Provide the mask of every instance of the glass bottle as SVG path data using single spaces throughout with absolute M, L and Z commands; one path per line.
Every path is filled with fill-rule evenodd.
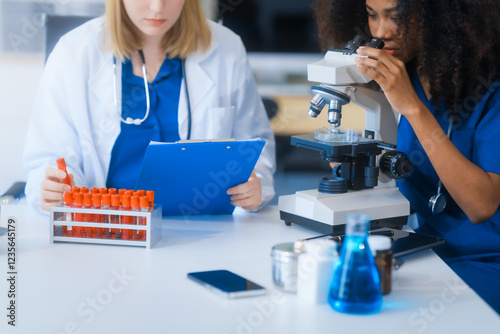
M 366 314 L 378 312 L 381 308 L 382 302 L 382 298 L 379 275 L 375 263 L 374 258 L 369 248 L 367 239 L 370 222 L 370 218 L 366 215 L 360 214 L 354 214 L 346 216 L 346 233 L 345 238 L 342 244 L 338 260 L 334 270 L 333 279 L 330 288 L 328 299 L 329 304 L 337 311 L 345 313 Z
M 393 253 L 392 248 L 392 240 L 389 236 L 379 235 L 370 235 L 368 239 L 369 246 L 375 259 L 375 263 L 378 271 L 381 284 L 381 290 L 383 295 L 387 294 L 391 292 L 391 285 L 392 257 Z

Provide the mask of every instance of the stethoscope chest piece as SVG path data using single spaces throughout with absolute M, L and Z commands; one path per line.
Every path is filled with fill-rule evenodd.
M 428 204 L 433 214 L 437 215 L 443 212 L 446 206 L 447 202 L 446 196 L 442 193 L 437 193 L 439 194 L 434 195 L 429 199 Z
M 428 202 L 429 207 L 434 215 L 436 215 L 442 213 L 446 207 L 447 201 L 447 200 L 446 196 L 442 193 L 441 189 L 443 185 L 441 180 L 439 178 L 437 193 L 430 198 Z M 450 119 L 448 128 L 447 137 L 451 140 L 452 129 L 453 125 L 453 119 Z

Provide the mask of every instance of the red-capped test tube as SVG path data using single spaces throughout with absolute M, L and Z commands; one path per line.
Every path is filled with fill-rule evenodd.
M 110 209 L 113 210 L 120 210 L 120 195 L 116 194 L 115 195 L 111 195 L 111 205 Z M 111 238 L 121 239 L 120 229 L 116 229 L 112 228 L 111 231 Z M 111 215 L 110 220 L 111 224 L 120 224 L 120 216 L 118 215 Z
M 83 194 L 81 193 L 74 193 L 74 202 L 73 207 L 76 208 L 82 208 L 83 206 Z M 82 238 L 83 236 L 83 228 L 80 226 L 75 226 L 74 229 L 74 236 L 77 237 Z M 75 222 L 82 222 L 84 221 L 83 217 L 83 213 L 76 213 L 75 212 L 74 217 Z
M 92 193 L 93 209 L 101 209 L 101 195 L 97 193 L 93 194 Z M 101 228 L 92 227 L 92 237 L 95 238 L 101 238 L 104 234 L 104 230 L 105 229 Z M 98 223 L 102 223 L 104 222 L 104 218 L 102 214 L 92 214 L 93 222 Z
M 80 190 L 81 193 L 86 194 L 84 193 L 89 193 L 89 188 L 87 187 L 81 187 Z
M 88 193 L 84 193 L 83 196 L 83 208 L 90 209 L 92 208 L 92 194 Z M 85 213 L 83 217 L 85 222 L 89 223 L 94 221 L 93 216 L 93 215 L 89 213 Z M 85 227 L 85 237 L 87 238 L 91 238 L 92 236 L 92 227 Z
M 73 193 L 71 192 L 65 192 L 64 195 L 64 203 L 66 208 L 70 208 L 73 207 Z M 73 237 L 74 235 L 73 226 L 69 224 L 65 226 L 63 224 L 62 228 L 63 232 L 63 236 Z M 65 221 L 72 221 L 74 215 L 69 212 L 65 212 L 64 215 Z
M 66 173 L 66 175 L 63 181 L 65 184 L 70 186 L 71 188 L 71 183 L 68 172 L 67 171 L 66 164 L 64 158 L 60 158 L 56 160 L 59 171 L 60 170 Z
M 154 208 L 154 191 L 150 190 L 148 191 L 146 191 L 146 195 L 148 199 L 150 208 L 153 210 Z
M 109 194 L 103 194 L 102 197 L 102 203 L 101 208 L 102 210 L 106 210 L 110 209 L 111 205 L 111 195 Z M 111 238 L 111 229 L 107 228 L 104 229 L 104 234 L 101 235 L 102 238 L 106 238 L 107 239 Z M 107 224 L 110 223 L 111 217 L 107 214 L 103 214 L 103 223 Z
M 121 210 L 124 211 L 130 211 L 131 209 L 131 196 L 125 195 L 122 197 Z M 127 240 L 129 240 L 131 236 L 131 230 L 127 229 L 121 229 L 122 239 Z M 122 215 L 121 218 L 121 224 L 130 225 L 132 222 L 131 216 Z
M 148 212 L 150 211 L 149 202 L 147 196 L 143 196 L 141 197 L 140 198 L 140 203 L 141 211 L 144 212 Z M 146 241 L 147 230 L 141 230 L 140 233 L 140 240 Z M 146 225 L 147 223 L 147 218 L 145 217 L 139 217 L 140 219 L 139 224 L 142 225 Z
M 131 199 L 131 203 L 132 211 L 139 212 L 140 212 L 140 197 L 138 196 L 132 196 Z M 135 229 L 133 230 L 132 231 L 132 240 L 136 240 L 140 239 L 139 235 L 139 231 Z M 140 225 L 139 221 L 141 217 L 136 216 L 132 216 L 132 224 L 135 225 Z

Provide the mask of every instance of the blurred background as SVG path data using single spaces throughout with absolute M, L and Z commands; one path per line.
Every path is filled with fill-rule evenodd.
M 251 66 L 268 113 L 277 143 L 276 197 L 271 203 L 276 204 L 278 196 L 317 187 L 320 178 L 330 173 L 328 164 L 320 159 L 316 152 L 290 147 L 290 135 L 312 133 L 317 128 L 327 125 L 325 112 L 316 119 L 308 116 L 311 83 L 307 82 L 307 64 L 321 59 L 324 55 L 318 46 L 317 35 L 311 5 L 313 0 L 200 0 L 209 19 L 220 22 L 240 35 L 247 49 Z M 22 162 L 22 155 L 29 117 L 36 109 L 33 103 L 47 55 L 62 32 L 90 18 L 102 15 L 104 11 L 104 0 L 0 0 L 0 116 L 0 155 L 5 175 L 0 176 L 0 195 L 14 182 L 26 180 Z M 343 127 L 361 130 L 364 111 L 351 104 L 343 108 Z

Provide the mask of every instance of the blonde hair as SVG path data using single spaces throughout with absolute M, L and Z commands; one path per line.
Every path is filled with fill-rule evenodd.
M 177 57 L 184 59 L 190 54 L 198 50 L 204 50 L 208 48 L 211 42 L 211 31 L 204 14 L 199 0 L 185 0 L 184 6 L 178 19 L 165 35 L 162 41 L 165 54 L 172 58 Z M 125 58 L 129 58 L 132 53 L 142 48 L 142 43 L 138 29 L 132 22 L 126 12 L 122 0 L 106 0 L 106 7 L 105 11 L 106 21 L 105 25 L 107 28 L 109 42 L 115 56 L 123 62 Z

